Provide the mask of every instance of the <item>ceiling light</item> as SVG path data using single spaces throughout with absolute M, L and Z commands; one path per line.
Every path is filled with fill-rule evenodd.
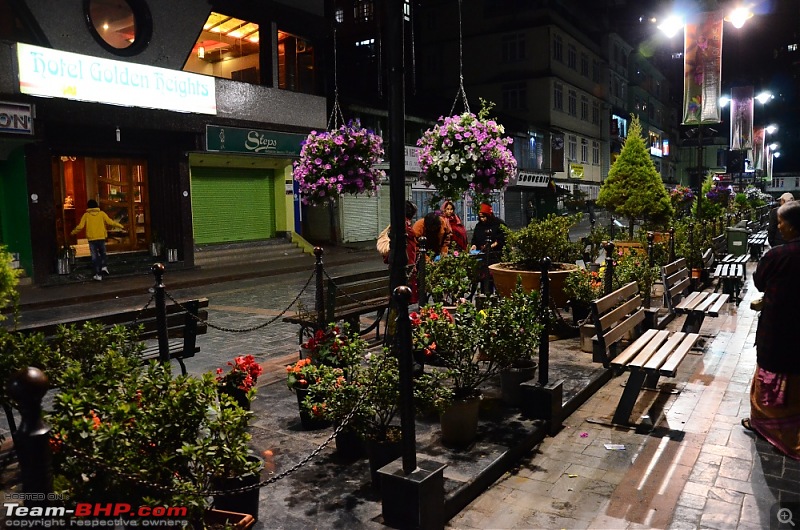
M 205 49 L 203 46 L 199 46 L 197 52 L 198 58 L 200 59 L 204 59 L 205 55 Z
M 774 95 L 768 91 L 764 91 L 755 96 L 755 99 L 759 101 L 760 103 L 764 104 L 769 101 L 769 100 L 774 99 Z
M 667 17 L 667 19 L 656 27 L 663 32 L 667 37 L 671 38 L 677 34 L 684 27 L 684 22 L 682 18 L 674 15 Z
M 735 28 L 740 28 L 744 25 L 747 20 L 753 16 L 753 13 L 748 8 L 742 7 L 738 7 L 733 10 L 724 20 L 732 23 Z

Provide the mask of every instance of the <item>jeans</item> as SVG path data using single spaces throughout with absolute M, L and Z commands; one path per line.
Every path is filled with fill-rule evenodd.
M 99 276 L 102 268 L 107 266 L 106 259 L 106 240 L 89 240 L 89 246 L 91 255 L 91 259 L 95 274 Z

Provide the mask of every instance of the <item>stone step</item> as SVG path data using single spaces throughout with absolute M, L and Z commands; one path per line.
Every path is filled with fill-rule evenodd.
M 273 263 L 277 266 L 284 262 L 295 261 L 299 258 L 308 257 L 298 246 L 285 240 L 274 240 L 199 247 L 195 249 L 195 266 L 206 269 L 258 263 Z

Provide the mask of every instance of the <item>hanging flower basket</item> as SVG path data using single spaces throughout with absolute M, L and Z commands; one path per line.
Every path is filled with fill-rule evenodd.
M 303 204 L 324 204 L 343 194 L 374 193 L 378 189 L 380 180 L 385 176 L 385 172 L 374 167 L 382 162 L 384 153 L 382 137 L 362 127 L 359 120 L 353 120 L 335 129 L 323 132 L 311 131 L 301 148 L 300 159 L 293 164 L 293 177 L 299 184 Z
M 514 139 L 504 136 L 504 127 L 491 119 L 487 119 L 488 110 L 485 106 L 477 115 L 469 112 L 448 117 L 440 117 L 436 126 L 426 131 L 416 144 L 421 148 L 418 157 L 422 173 L 421 179 L 426 185 L 435 187 L 437 191 L 435 201 L 444 198 L 459 199 L 467 190 L 480 200 L 495 191 L 502 191 L 516 172 L 517 164 L 512 152 L 509 148 Z

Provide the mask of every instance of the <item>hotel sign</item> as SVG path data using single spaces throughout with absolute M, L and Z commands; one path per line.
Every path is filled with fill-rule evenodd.
M 17 42 L 18 71 L 20 92 L 36 96 L 51 97 L 132 107 L 138 107 L 216 115 L 215 79 L 211 77 L 139 64 L 98 58 L 24 44 Z
M 31 105 L 6 102 L 0 102 L 0 133 L 6 133 L 26 135 L 34 135 L 34 124 L 33 113 Z
M 276 156 L 300 157 L 301 144 L 307 137 L 306 135 L 280 132 L 266 130 L 223 127 L 211 125 L 206 125 L 206 151 L 213 152 L 243 153 Z

